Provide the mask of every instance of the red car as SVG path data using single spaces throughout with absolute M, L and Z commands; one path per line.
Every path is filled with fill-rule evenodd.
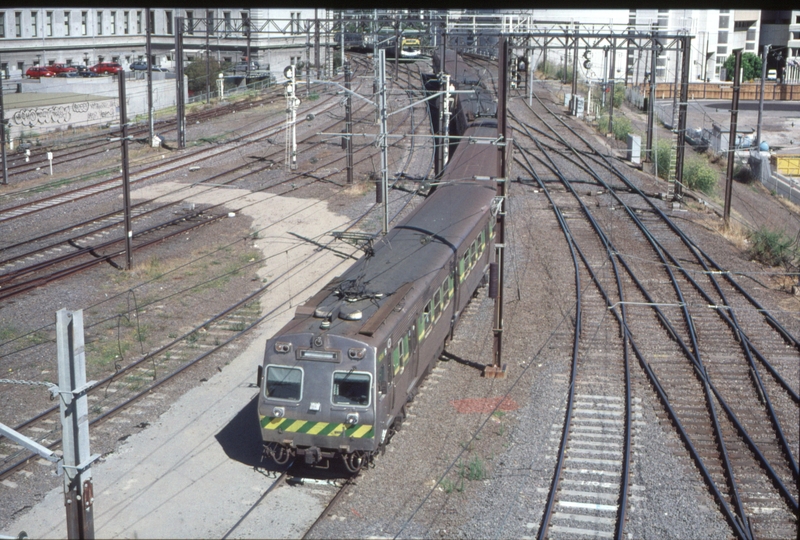
M 46 66 L 31 66 L 26 72 L 26 76 L 30 78 L 53 77 L 55 76 L 55 73 Z
M 48 65 L 48 69 L 56 74 L 63 73 L 73 72 L 77 72 L 77 68 L 61 63 L 57 63 L 49 66 Z
M 114 62 L 101 62 L 88 69 L 98 74 L 116 74 L 125 70 L 123 68 L 120 64 Z

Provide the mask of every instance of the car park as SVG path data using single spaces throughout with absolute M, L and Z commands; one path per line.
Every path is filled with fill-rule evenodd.
M 45 66 L 31 66 L 26 72 L 26 76 L 29 78 L 36 78 L 38 79 L 42 77 L 54 77 L 55 73 Z
M 110 74 L 116 74 L 120 72 L 124 71 L 124 69 L 119 63 L 113 62 L 101 62 L 89 68 L 93 72 L 99 74 L 97 75 Z

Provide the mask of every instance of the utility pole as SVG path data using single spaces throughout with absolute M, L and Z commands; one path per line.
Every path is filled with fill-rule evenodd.
M 674 200 L 679 201 L 683 198 L 683 184 L 684 160 L 686 144 L 686 132 L 688 101 L 688 92 L 691 50 L 691 36 L 685 35 L 682 39 L 682 45 L 683 57 L 681 74 L 680 97 L 678 115 L 678 128 L 676 174 L 676 183 L 674 193 Z
M 769 50 L 772 45 L 764 45 L 763 49 L 762 68 L 760 84 L 759 104 L 757 124 L 757 132 L 755 145 L 758 150 L 760 149 L 762 130 L 762 126 L 763 106 L 764 98 L 765 80 L 767 68 L 767 59 Z M 1 115 L 0 120 L 2 120 Z
M 250 19 L 249 10 L 248 13 L 244 14 L 244 18 L 243 22 L 246 39 L 246 59 L 245 84 L 247 84 L 247 80 L 249 79 L 250 75 L 252 61 L 251 58 L 251 36 Z
M 387 125 L 386 80 L 385 65 L 385 48 L 379 49 L 378 66 L 378 109 L 380 124 L 379 142 L 381 151 L 381 189 L 383 204 L 383 211 L 382 234 L 386 235 L 388 231 L 388 151 L 387 136 L 388 132 Z
M 0 75 L 0 143 L 2 163 L 2 169 L 3 175 L 2 182 L 3 186 L 8 184 L 8 170 L 7 166 L 6 143 L 7 138 L 4 114 L 4 101 L 2 85 L 3 81 L 5 78 L 5 74 L 3 71 Z
M 177 97 L 176 101 L 177 105 L 177 129 L 178 147 L 182 149 L 185 148 L 185 131 L 186 127 L 185 118 L 184 85 L 183 54 L 183 17 L 176 17 L 175 53 L 176 67 L 176 85 Z
M 579 111 L 577 109 L 578 105 L 577 95 L 578 54 L 579 40 L 578 36 L 579 30 L 579 24 L 576 20 L 574 24 L 574 47 L 571 91 L 572 107 L 573 114 L 577 116 Z M 567 62 L 565 57 L 565 78 L 566 76 L 566 70 Z M 567 54 L 567 49 L 565 49 L 565 55 Z M 566 41 L 566 34 L 565 39 Z
M 646 147 L 647 158 L 652 164 L 653 160 L 653 141 L 654 119 L 655 106 L 656 86 L 656 65 L 658 53 L 658 45 L 655 30 L 651 35 L 652 44 L 650 54 L 651 65 L 649 79 L 649 96 L 647 126 L 647 149 Z
M 284 71 L 284 76 L 289 80 L 286 84 L 287 110 L 286 142 L 285 157 L 285 166 L 287 171 L 296 170 L 297 166 L 296 122 L 296 112 L 299 105 L 300 101 L 296 96 L 296 65 L 290 65 Z
M 742 49 L 734 49 L 733 53 L 735 57 L 734 78 L 729 139 L 727 162 L 726 182 L 725 187 L 724 218 L 725 226 L 729 228 L 730 222 L 730 210 L 732 195 L 732 183 L 736 143 L 736 137 L 738 113 L 738 107 L 740 87 L 740 71 L 741 65 Z
M 68 539 L 94 539 L 93 488 L 91 470 L 91 464 L 100 455 L 90 455 L 89 436 L 88 403 L 86 392 L 94 385 L 94 381 L 87 383 L 85 369 L 85 354 L 82 310 L 71 312 L 61 308 L 56 315 L 57 349 L 60 403 L 60 414 L 62 426 L 64 486 Z
M 442 169 L 444 169 L 449 161 L 449 147 L 450 143 L 449 134 L 449 127 L 451 115 L 450 110 L 450 103 L 451 99 L 450 94 L 450 74 L 443 74 L 444 98 L 442 112 L 443 139 L 442 146 L 443 153 L 442 162 Z
M 206 104 L 210 104 L 210 53 L 209 49 L 210 33 L 211 27 L 213 23 L 210 10 L 207 8 L 206 19 L 206 87 Z
M 613 42 L 610 51 L 611 56 L 610 63 L 610 72 L 608 79 L 607 88 L 610 88 L 609 120 L 609 131 L 613 134 L 613 116 L 614 106 L 615 84 L 615 69 L 616 47 L 616 42 Z
M 147 93 L 148 103 L 149 125 L 149 141 L 151 145 L 154 139 L 154 114 L 153 97 L 151 56 L 152 52 L 151 45 L 151 35 L 153 30 L 151 26 L 151 11 L 149 7 L 145 9 L 146 25 L 146 44 L 147 78 Z
M 353 163 L 352 118 L 351 74 L 349 62 L 343 64 L 345 83 L 345 88 L 347 89 L 345 105 L 346 121 L 345 129 L 348 136 L 346 137 L 347 175 L 347 184 L 353 184 Z
M 118 75 L 119 83 L 119 99 L 121 135 L 121 148 L 123 179 L 124 226 L 124 231 L 126 247 L 126 270 L 131 270 L 132 266 L 132 241 L 131 210 L 129 172 L 128 133 L 128 124 L 126 106 L 125 73 L 121 71 Z
M 508 144 L 506 111 L 507 113 L 507 94 L 509 45 L 506 37 L 502 37 L 500 42 L 498 78 L 498 105 L 497 114 L 498 136 L 501 142 L 498 146 L 499 155 L 497 177 L 497 197 L 499 201 L 496 219 L 495 245 L 496 251 L 495 256 L 497 271 L 497 285 L 494 300 L 493 345 L 493 359 L 492 364 L 484 368 L 484 376 L 488 378 L 505 378 L 506 370 L 502 362 L 503 310 L 504 268 L 505 217 L 507 198 L 507 176 L 508 172 L 507 161 L 509 148 Z
M 314 59 L 316 71 L 316 76 L 317 80 L 321 80 L 320 59 L 320 27 L 319 29 L 320 22 L 318 16 L 318 8 L 315 8 L 314 22 L 315 26 L 314 37 Z

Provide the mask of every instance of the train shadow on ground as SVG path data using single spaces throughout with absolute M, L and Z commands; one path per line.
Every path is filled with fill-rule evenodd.
M 258 396 L 254 396 L 223 429 L 218 432 L 215 437 L 226 454 L 231 459 L 252 467 L 261 467 L 262 443 L 258 421 L 257 406 Z

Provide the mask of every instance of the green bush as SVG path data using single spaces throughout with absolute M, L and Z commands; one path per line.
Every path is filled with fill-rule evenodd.
M 617 108 L 621 106 L 625 98 L 625 85 L 620 83 L 616 83 L 614 87 L 614 107 Z
M 632 126 L 630 121 L 627 117 L 621 116 L 616 116 L 613 122 L 613 131 L 614 135 L 617 140 L 626 140 L 627 136 L 632 130 Z
M 776 266 L 780 265 L 787 266 L 798 256 L 798 250 L 793 239 L 781 230 L 772 230 L 763 226 L 748 235 L 751 245 L 749 252 L 751 257 L 769 266 Z
M 701 158 L 694 157 L 684 161 L 683 180 L 685 185 L 691 189 L 698 190 L 707 194 L 712 194 L 717 183 L 717 173 L 715 169 L 709 165 Z
M 664 180 L 668 179 L 670 165 L 670 161 L 674 159 L 672 152 L 672 148 L 671 141 L 667 140 L 658 140 L 654 149 L 655 156 L 654 157 L 654 162 L 657 168 L 657 175 Z

